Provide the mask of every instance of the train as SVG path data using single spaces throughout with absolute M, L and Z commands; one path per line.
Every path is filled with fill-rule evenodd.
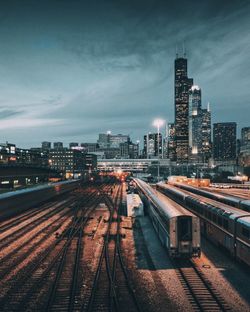
M 50 183 L 19 190 L 14 191 L 0 194 L 0 220 L 2 220 L 33 207 L 34 207 L 46 201 L 51 199 L 56 196 L 61 195 L 67 192 L 69 192 L 79 187 L 81 181 L 77 180 L 68 180 L 64 181 L 55 183 Z
M 213 203 L 209 203 L 209 200 L 205 201 L 189 194 L 182 190 L 170 185 L 161 182 L 156 185 L 157 190 L 173 199 L 188 209 L 200 218 L 201 230 L 202 234 L 214 243 L 228 251 L 233 258 L 244 263 L 250 267 L 250 214 L 237 208 Z
M 178 183 L 171 183 L 171 184 L 180 188 L 205 197 L 221 202 L 240 209 L 250 212 L 250 200 L 246 199 L 241 199 L 234 196 L 227 195 L 210 192 L 203 189 L 193 187 L 189 185 Z
M 201 252 L 200 231 L 200 223 L 199 218 L 192 213 L 167 199 L 161 194 L 157 195 L 152 187 L 143 181 L 135 178 L 133 182 L 144 204 L 147 213 L 151 219 L 154 228 L 161 242 L 166 249 L 171 258 L 196 257 L 200 257 Z

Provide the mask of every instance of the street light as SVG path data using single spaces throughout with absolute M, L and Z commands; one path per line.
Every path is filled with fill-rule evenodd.
M 159 141 L 160 127 L 164 125 L 164 120 L 160 119 L 155 119 L 153 122 L 153 127 L 154 125 L 157 129 L 157 133 L 158 137 L 157 142 L 158 140 L 158 170 L 157 179 L 159 183 L 160 173 L 160 166 L 159 168 L 160 164 L 159 166 L 160 159 L 159 150 Z

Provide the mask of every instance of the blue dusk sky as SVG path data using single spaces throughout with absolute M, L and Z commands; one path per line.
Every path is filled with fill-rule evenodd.
M 170 122 L 174 120 L 174 60 L 177 45 L 180 56 L 184 42 L 188 60 L 188 74 L 202 90 L 202 102 L 204 107 L 210 102 L 213 122 L 236 121 L 238 125 L 238 131 L 244 126 L 250 126 L 250 1 L 230 1 L 201 0 L 180 1 L 158 0 L 93 0 L 89 1 L 71 0 L 0 0 L 0 118 L 1 142 L 8 141 L 23 147 L 40 146 L 40 141 L 87 142 L 96 142 L 99 133 L 110 130 L 114 133 L 130 134 L 133 140 L 142 139 L 143 134 L 154 130 L 151 123 L 155 117 L 160 117 Z

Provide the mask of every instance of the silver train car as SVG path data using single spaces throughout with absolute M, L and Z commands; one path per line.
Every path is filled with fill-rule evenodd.
M 244 263 L 250 266 L 250 213 L 234 207 L 231 207 L 225 204 L 220 204 L 204 197 L 199 198 L 196 194 L 192 195 L 186 193 L 180 189 L 163 183 L 157 183 L 157 189 L 163 193 L 181 204 L 199 217 L 201 222 L 201 231 L 205 237 L 207 237 L 212 242 L 228 251 L 235 259 Z
M 4 193 L 0 195 L 0 220 L 4 219 L 23 211 L 36 206 L 46 201 L 51 199 L 56 196 L 61 195 L 65 193 L 73 190 L 79 187 L 79 180 L 70 180 L 54 183 L 50 183 L 42 185 L 32 187 L 25 189 Z
M 250 200 L 237 198 L 238 197 L 222 194 L 216 193 L 206 190 L 200 188 L 196 188 L 189 185 L 187 185 L 180 183 L 173 183 L 173 185 L 196 194 L 207 197 L 208 198 L 213 199 L 231 206 L 250 212 Z
M 155 230 L 161 242 L 166 248 L 170 256 L 175 258 L 182 257 L 199 257 L 201 252 L 200 239 L 200 225 L 199 218 L 192 213 L 173 202 L 158 192 L 157 192 L 144 181 L 137 179 L 133 179 L 134 183 L 139 194 L 144 202 L 144 204 L 147 208 L 147 212 L 151 220 Z

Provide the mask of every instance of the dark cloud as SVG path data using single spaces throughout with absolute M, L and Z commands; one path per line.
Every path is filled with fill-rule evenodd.
M 130 131 L 136 139 L 151 129 L 152 118 L 161 116 L 170 122 L 174 117 L 174 61 L 176 44 L 181 54 L 183 41 L 188 55 L 189 76 L 202 88 L 203 104 L 210 101 L 214 122 L 231 120 L 237 122 L 240 127 L 249 125 L 250 105 L 249 101 L 250 39 L 250 1 L 240 1 L 195 0 L 189 1 L 151 0 L 94 0 L 90 1 L 46 0 L 42 1 L 28 0 L 19 1 L 14 0 L 1 3 L 0 24 L 1 43 L 0 48 L 0 103 L 5 103 L 0 114 L 7 122 L 1 124 L 2 137 L 22 145 L 38 144 L 43 140 L 77 140 L 81 141 L 96 140 L 98 132 L 109 130 L 120 133 Z
M 21 111 L 17 111 L 6 109 L 0 109 L 0 119 L 4 119 L 10 117 L 21 114 L 23 112 Z

